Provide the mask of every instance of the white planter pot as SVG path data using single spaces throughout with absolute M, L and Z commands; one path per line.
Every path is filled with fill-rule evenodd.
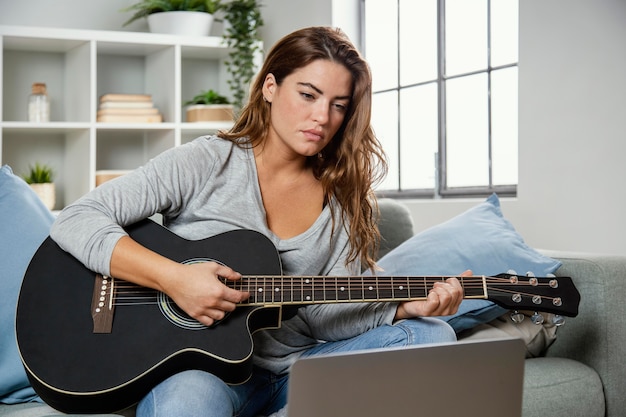
M 189 122 L 216 121 L 234 121 L 234 106 L 232 105 L 212 104 L 214 105 L 191 105 L 186 108 L 186 121 Z
M 188 36 L 209 36 L 214 18 L 212 14 L 202 12 L 184 11 L 172 11 L 170 12 L 163 12 L 150 14 L 147 18 L 150 31 L 154 33 L 160 33 L 181 35 Z
M 55 203 L 55 187 L 54 183 L 34 183 L 29 185 L 40 198 L 44 204 L 49 210 L 53 210 Z

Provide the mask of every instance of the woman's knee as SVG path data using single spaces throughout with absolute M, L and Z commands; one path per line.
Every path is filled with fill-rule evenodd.
M 435 318 L 427 317 L 423 318 L 403 320 L 393 325 L 405 334 L 407 345 L 412 345 L 430 343 L 442 343 L 453 342 L 457 340 L 456 334 L 453 328 L 445 321 Z
M 229 386 L 216 376 L 206 372 L 195 370 L 190 370 L 173 375 L 152 389 L 138 404 L 137 417 L 180 416 L 233 416 L 233 409 L 232 391 Z

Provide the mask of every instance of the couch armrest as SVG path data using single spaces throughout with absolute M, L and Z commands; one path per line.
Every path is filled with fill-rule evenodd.
M 626 398 L 623 394 L 626 390 L 626 363 L 623 359 L 624 346 L 626 346 L 626 325 L 623 320 L 626 316 L 626 256 L 616 256 L 558 251 L 541 251 L 546 255 L 562 261 L 563 265 L 557 272 L 556 276 L 571 276 L 581 295 L 579 314 L 576 318 L 567 318 L 564 326 L 559 329 L 556 341 L 548 350 L 547 355 L 575 359 L 595 369 L 601 377 L 605 392 L 607 415 L 618 415 L 626 409 Z

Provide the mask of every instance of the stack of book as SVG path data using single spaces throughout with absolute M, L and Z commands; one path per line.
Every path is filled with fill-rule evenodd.
M 99 108 L 97 114 L 97 122 L 130 123 L 155 123 L 162 122 L 162 116 L 153 104 L 151 95 L 141 94 L 105 94 L 100 97 Z

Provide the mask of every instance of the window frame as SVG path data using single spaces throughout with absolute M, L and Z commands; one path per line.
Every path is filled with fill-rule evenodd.
M 380 190 L 376 193 L 381 197 L 402 198 L 447 198 L 480 197 L 488 196 L 494 192 L 501 196 L 515 197 L 517 193 L 517 184 L 503 185 L 493 185 L 492 148 L 493 141 L 492 132 L 492 72 L 509 68 L 519 68 L 519 57 L 516 62 L 504 65 L 492 66 L 491 35 L 491 4 L 493 0 L 485 0 L 487 4 L 487 66 L 483 69 L 446 76 L 445 69 L 446 44 L 445 38 L 445 0 L 437 0 L 437 79 L 404 85 L 400 81 L 400 53 L 397 54 L 398 79 L 395 87 L 371 92 L 374 95 L 393 91 L 397 93 L 398 113 L 398 154 L 402 148 L 401 125 L 401 91 L 410 88 L 436 83 L 437 88 L 438 138 L 438 149 L 435 165 L 435 181 L 434 188 L 422 189 L 401 189 L 402 180 L 401 161 L 398 157 L 398 188 L 391 190 Z M 447 162 L 446 153 L 447 149 L 446 124 L 446 82 L 450 80 L 471 76 L 478 74 L 487 74 L 488 160 L 488 185 L 457 187 L 447 187 Z M 361 26 L 361 44 L 366 58 L 367 47 L 366 43 L 365 4 L 367 0 L 361 0 L 360 14 Z M 400 0 L 387 0 L 396 1 L 398 25 L 396 25 L 398 45 L 400 51 Z

